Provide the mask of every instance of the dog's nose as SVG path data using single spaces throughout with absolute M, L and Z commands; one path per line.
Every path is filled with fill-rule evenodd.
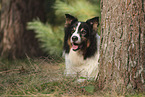
M 73 36 L 72 39 L 73 41 L 77 41 L 78 39 L 78 37 L 77 36 Z

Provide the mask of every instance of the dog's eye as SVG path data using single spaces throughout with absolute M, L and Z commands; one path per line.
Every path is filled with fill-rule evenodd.
M 76 30 L 71 30 L 71 33 L 74 33 L 75 31 Z
M 86 30 L 84 30 L 81 32 L 84 36 L 86 34 Z
M 72 28 L 71 33 L 74 33 L 75 32 L 75 28 Z

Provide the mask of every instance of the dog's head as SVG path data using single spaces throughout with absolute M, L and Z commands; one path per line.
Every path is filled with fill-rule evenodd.
M 65 31 L 65 40 L 69 46 L 70 49 L 71 47 L 73 51 L 81 50 L 85 50 L 91 46 L 91 42 L 93 41 L 97 41 L 95 40 L 96 38 L 95 39 L 96 36 L 96 31 L 98 27 L 99 23 L 99 17 L 95 17 L 86 21 L 87 22 L 82 22 L 78 21 L 78 19 L 73 16 L 72 16 L 68 14 L 64 15 L 66 16 Z

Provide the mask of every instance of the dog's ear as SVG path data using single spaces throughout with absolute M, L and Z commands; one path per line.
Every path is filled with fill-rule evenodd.
M 99 23 L 99 17 L 94 17 L 94 18 L 87 20 L 86 23 L 90 24 L 93 28 L 94 32 L 95 31 L 98 29 Z
M 66 27 L 71 24 L 72 24 L 77 21 L 78 21 L 78 19 L 71 15 L 67 14 L 65 14 L 66 22 L 65 23 L 65 27 Z

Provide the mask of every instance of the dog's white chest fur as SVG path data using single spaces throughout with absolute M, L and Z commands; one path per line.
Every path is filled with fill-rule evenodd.
M 82 52 L 77 51 L 73 51 L 72 48 L 69 53 L 70 54 L 65 54 L 65 60 L 66 68 L 66 72 L 65 70 L 66 75 L 70 75 L 72 76 L 77 75 L 81 77 L 94 78 L 97 76 L 99 70 L 98 67 L 99 51 L 98 53 L 97 51 L 95 55 L 91 57 L 86 59 L 85 61 L 82 54 L 80 53 Z

